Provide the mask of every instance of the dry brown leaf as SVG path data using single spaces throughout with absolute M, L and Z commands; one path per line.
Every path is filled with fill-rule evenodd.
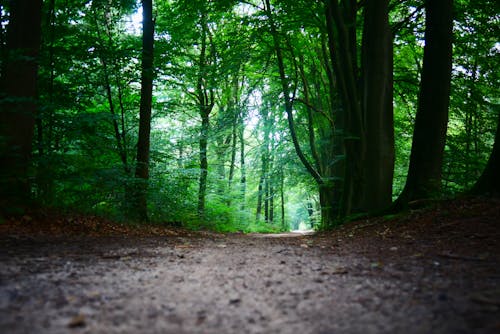
M 75 316 L 70 320 L 70 321 L 67 326 L 70 328 L 84 327 L 86 324 L 86 319 L 84 315 L 80 314 Z

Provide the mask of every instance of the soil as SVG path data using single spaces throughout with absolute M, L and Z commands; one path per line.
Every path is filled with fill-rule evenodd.
M 41 215 L 0 223 L 0 333 L 408 333 L 500 333 L 500 200 L 475 198 L 435 203 L 432 207 L 419 209 L 398 217 L 370 219 L 347 224 L 333 231 L 307 235 L 288 233 L 279 235 L 239 234 L 218 234 L 207 232 L 195 232 L 156 226 L 132 228 L 103 221 L 95 217 Z

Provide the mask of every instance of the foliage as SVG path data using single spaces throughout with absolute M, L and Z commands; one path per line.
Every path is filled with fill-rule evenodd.
M 176 222 L 193 229 L 207 229 L 224 232 L 267 232 L 286 230 L 319 221 L 320 207 L 317 185 L 296 156 L 282 101 L 283 96 L 268 18 L 260 1 L 175 0 L 155 3 L 155 72 L 148 209 L 152 223 Z M 39 111 L 34 145 L 33 194 L 42 206 L 70 209 L 128 221 L 135 163 L 140 95 L 140 37 L 137 32 L 139 3 L 133 0 L 109 1 L 45 0 L 42 45 L 39 72 Z M 455 41 L 449 127 L 443 172 L 444 195 L 454 195 L 469 188 L 479 176 L 490 154 L 498 112 L 499 22 L 495 0 L 479 2 L 456 0 Z M 340 130 L 331 125 L 337 123 L 339 94 L 328 85 L 331 68 L 328 62 L 324 1 L 293 1 L 277 0 L 270 3 L 282 46 L 286 78 L 293 103 L 293 113 L 298 140 L 306 159 L 314 163 L 315 155 L 320 155 L 326 170 L 345 160 L 344 154 L 332 154 L 332 139 Z M 396 158 L 393 195 L 397 196 L 404 187 L 408 166 L 423 55 L 425 13 L 419 1 L 391 1 L 390 23 L 394 34 L 394 119 Z M 200 115 L 200 84 L 207 93 L 213 90 L 215 102 L 211 112 L 207 136 L 207 177 L 206 208 L 203 218 L 198 214 L 196 205 L 200 180 L 199 141 L 202 131 Z M 201 65 L 202 32 L 204 28 L 211 59 Z M 2 7 L 2 37 L 8 22 L 8 7 Z M 360 38 L 363 18 L 361 9 L 357 14 L 357 32 Z M 325 173 L 325 180 L 332 183 L 340 177 Z M 1 39 L 2 55 L 6 42 Z

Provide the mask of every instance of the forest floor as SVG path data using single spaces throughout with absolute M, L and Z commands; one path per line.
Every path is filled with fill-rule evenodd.
M 109 223 L 94 217 L 76 216 L 55 217 L 48 215 L 35 218 L 26 215 L 21 221 L 6 221 L 0 224 L 0 333 L 406 333 L 500 333 L 500 200 L 478 198 L 441 202 L 430 208 L 415 210 L 403 216 L 353 222 L 333 231 L 307 236 L 296 234 L 269 235 L 219 234 L 158 227 L 133 228 Z

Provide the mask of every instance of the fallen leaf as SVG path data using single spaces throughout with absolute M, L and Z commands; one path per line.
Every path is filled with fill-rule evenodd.
M 84 327 L 86 324 L 86 320 L 84 315 L 80 314 L 75 316 L 70 320 L 70 321 L 67 326 L 70 328 Z
M 335 268 L 337 269 L 333 270 L 331 274 L 336 275 L 340 275 L 349 273 L 347 272 L 349 271 L 345 268 L 341 267 L 339 268 Z

